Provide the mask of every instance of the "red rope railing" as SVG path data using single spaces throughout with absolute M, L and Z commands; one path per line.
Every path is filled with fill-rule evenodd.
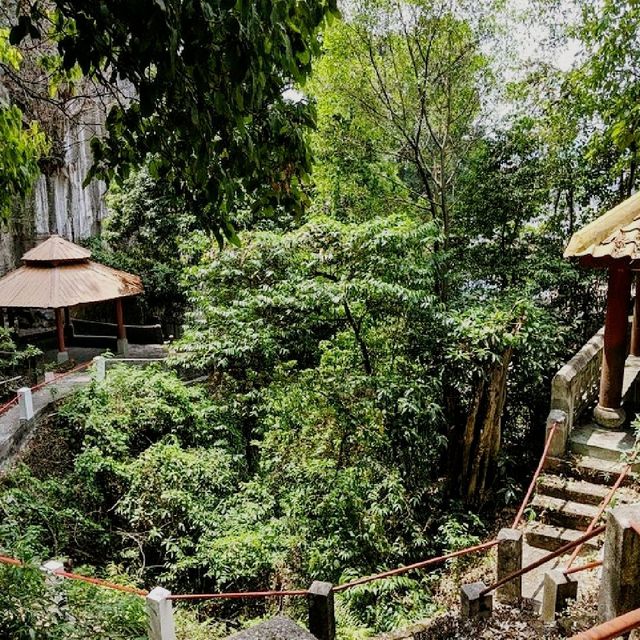
M 122 585 L 101 579 L 68 572 L 61 570 L 53 571 L 52 574 L 66 579 L 80 581 L 94 585 L 104 587 L 109 589 L 137 595 L 145 598 L 149 592 L 145 590 L 125 585 Z
M 501 543 L 497 540 L 493 540 L 488 542 L 440 556 L 384 572 L 357 579 L 334 587 L 333 591 L 338 593 L 357 586 L 381 579 L 403 574 L 407 572 L 442 563 L 448 560 L 466 555 L 472 553 L 489 549 Z
M 603 562 L 602 560 L 598 560 L 575 567 L 566 569 L 564 572 L 565 576 L 593 569 L 602 566 Z
M 640 627 L 640 609 L 636 609 L 585 631 L 579 633 L 571 637 L 570 640 L 612 640 L 629 632 Z
M 524 514 L 524 512 L 534 490 L 539 476 L 543 468 L 546 458 L 559 423 L 555 420 L 552 424 L 549 434 L 546 441 L 544 449 L 537 468 L 517 514 L 514 520 L 511 528 L 516 530 Z
M 33 393 L 49 385 L 57 382 L 63 378 L 88 367 L 92 364 L 92 361 L 88 361 L 80 364 L 69 370 L 55 376 L 52 380 L 48 380 L 35 385 L 30 388 Z M 7 402 L 0 406 L 0 415 L 1 415 L 14 405 L 18 403 L 18 397 L 17 395 Z
M 248 592 L 226 593 L 194 594 L 180 594 L 167 596 L 168 600 L 199 600 L 222 599 L 262 598 L 277 597 L 283 597 L 288 596 L 292 597 L 309 595 L 309 590 L 284 590 L 280 591 L 268 591 Z
M 52 380 L 44 381 L 38 384 L 31 387 L 31 391 L 34 392 L 49 385 L 57 382 L 63 378 L 68 376 L 79 371 L 88 367 L 92 364 L 92 361 L 87 361 L 76 366 L 69 370 L 56 375 Z
M 134 587 L 123 585 L 102 579 L 69 572 L 63 570 L 51 571 L 51 574 L 66 579 L 79 581 L 123 592 L 146 597 L 149 592 L 145 590 Z M 0 555 L 0 564 L 24 568 L 28 566 L 27 564 L 18 559 L 6 556 Z

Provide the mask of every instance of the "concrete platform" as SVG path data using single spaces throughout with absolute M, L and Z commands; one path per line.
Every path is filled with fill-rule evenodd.
M 570 436 L 570 448 L 573 453 L 591 456 L 603 460 L 617 462 L 623 460 L 625 455 L 629 454 L 634 449 L 635 443 L 635 434 L 630 430 L 613 430 L 600 427 L 594 424 L 588 424 L 574 429 Z

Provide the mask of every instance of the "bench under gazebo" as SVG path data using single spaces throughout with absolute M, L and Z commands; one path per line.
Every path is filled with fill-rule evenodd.
M 110 301 L 114 301 L 117 330 L 117 352 L 125 355 L 129 352 L 122 300 L 143 293 L 142 281 L 138 276 L 114 269 L 90 260 L 91 251 L 54 234 L 22 256 L 23 265 L 0 278 L 0 308 L 52 309 L 55 315 L 58 357 L 59 364 L 67 361 L 69 356 L 65 342 L 65 317 L 69 318 L 68 309 L 79 305 Z

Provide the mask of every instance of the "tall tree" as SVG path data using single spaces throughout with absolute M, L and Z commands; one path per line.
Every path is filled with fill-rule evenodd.
M 424 209 L 424 216 L 440 222 L 446 248 L 451 231 L 452 201 L 460 161 L 469 147 L 472 124 L 480 109 L 479 77 L 487 67 L 471 28 L 456 12 L 456 3 L 449 0 L 417 0 L 410 2 L 360 0 L 352 5 L 352 13 L 344 24 L 327 36 L 326 45 L 333 59 L 333 67 L 327 77 L 337 91 L 341 92 L 366 115 L 371 130 L 381 132 L 376 136 L 385 146 L 385 152 L 402 166 L 405 182 L 413 189 L 415 203 Z

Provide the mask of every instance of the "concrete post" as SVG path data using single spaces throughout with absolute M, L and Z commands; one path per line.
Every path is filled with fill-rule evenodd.
M 53 577 L 56 572 L 64 570 L 64 565 L 62 562 L 55 560 L 51 560 L 46 562 L 41 566 L 41 570 L 47 574 Z M 59 577 L 55 579 L 59 581 L 63 579 Z
M 334 601 L 333 584 L 319 581 L 314 581 L 309 590 L 309 632 L 319 640 L 335 640 L 335 624 Z
M 124 357 L 128 357 L 129 353 L 129 344 L 127 338 L 118 339 L 117 340 L 117 354 Z
M 59 587 L 64 579 L 62 576 L 55 575 L 57 571 L 64 571 L 64 564 L 58 560 L 50 560 L 44 563 L 39 569 L 45 573 L 45 581 L 48 587 L 54 588 Z
M 606 621 L 640 607 L 640 535 L 632 528 L 632 523 L 640 523 L 640 504 L 621 506 L 610 510 L 607 514 L 603 563 L 599 601 L 599 616 L 602 621 Z
M 31 421 L 34 417 L 34 413 L 32 393 L 30 387 L 21 387 L 17 392 L 19 403 L 19 414 L 21 423 Z
M 570 576 L 566 576 L 562 570 L 551 570 L 546 573 L 544 577 L 543 590 L 543 599 L 541 613 L 542 620 L 546 623 L 551 623 L 555 621 L 556 615 L 566 608 L 568 600 L 577 598 L 577 594 L 578 582 Z
M 547 417 L 545 441 L 546 442 L 552 429 L 554 424 L 557 424 L 549 450 L 548 455 L 557 458 L 563 458 L 566 452 L 566 445 L 569 434 L 569 426 L 566 412 L 558 409 L 552 409 Z
M 156 587 L 150 592 L 146 598 L 146 609 L 148 616 L 148 632 L 149 640 L 176 640 L 175 626 L 173 615 L 173 609 L 171 600 L 167 599 L 171 594 L 168 590 L 160 587 Z
M 104 382 L 106 375 L 106 359 L 102 356 L 97 356 L 93 358 L 95 374 L 95 378 L 97 382 Z
M 523 536 L 522 532 L 518 530 L 509 528 L 503 528 L 499 533 L 497 538 L 500 543 L 497 548 L 497 579 L 498 581 L 522 568 Z M 511 605 L 517 605 L 522 597 L 522 575 L 511 580 L 500 587 L 496 591 L 496 595 L 499 601 Z
M 486 586 L 482 581 L 468 584 L 462 586 L 460 592 L 460 602 L 461 618 L 468 618 L 475 617 L 488 618 L 491 616 L 493 607 L 493 597 L 491 593 L 485 595 L 481 595 L 486 588 Z

